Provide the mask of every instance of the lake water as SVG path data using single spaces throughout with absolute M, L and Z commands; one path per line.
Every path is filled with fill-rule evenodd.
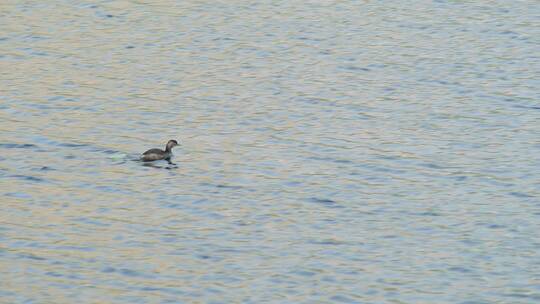
M 536 303 L 540 302 L 540 8 L 537 1 L 100 1 L 7 1 L 0 3 L 0 303 Z M 173 165 L 161 163 L 146 165 L 133 159 L 148 148 L 163 147 L 168 139 L 179 139 Z

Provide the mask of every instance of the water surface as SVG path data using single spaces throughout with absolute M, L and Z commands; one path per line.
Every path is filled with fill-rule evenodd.
M 0 300 L 6 303 L 514 303 L 537 303 L 540 299 L 540 136 L 540 28 L 540 8 L 535 1 L 275 1 L 252 3 L 244 1 L 99 1 L 95 4 L 79 1 L 41 2 L 4 0 L 0 7 Z M 172 138 L 180 140 L 173 166 L 159 163 L 147 167 L 131 159 L 148 148 L 161 147 Z

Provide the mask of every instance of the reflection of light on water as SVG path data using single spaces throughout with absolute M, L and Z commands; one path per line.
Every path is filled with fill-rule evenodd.
M 128 154 L 122 153 L 114 153 L 116 154 L 109 155 L 109 158 L 114 161 L 125 160 L 128 156 Z

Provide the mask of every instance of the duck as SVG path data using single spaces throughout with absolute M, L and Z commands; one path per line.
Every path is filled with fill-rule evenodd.
M 170 161 L 170 160 L 172 156 L 172 148 L 179 145 L 177 141 L 172 139 L 168 141 L 166 145 L 165 150 L 163 150 L 155 148 L 148 150 L 141 155 L 140 160 L 146 162 L 154 161 L 159 160 L 166 160 Z

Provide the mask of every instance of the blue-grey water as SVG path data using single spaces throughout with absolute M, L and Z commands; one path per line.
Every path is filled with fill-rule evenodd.
M 536 1 L 158 1 L 7 1 L 0 2 L 0 303 L 539 303 L 540 293 L 540 4 Z M 168 139 L 180 140 L 172 166 L 165 162 L 146 165 L 133 160 L 146 149 L 163 146 Z

